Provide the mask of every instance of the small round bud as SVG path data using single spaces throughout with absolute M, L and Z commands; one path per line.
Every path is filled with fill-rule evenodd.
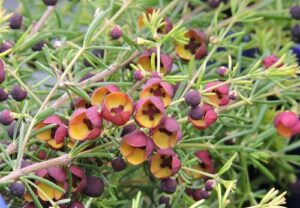
M 5 80 L 6 75 L 5 72 L 5 66 L 4 61 L 0 59 L 0 84 L 4 82 Z
M 204 189 L 196 189 L 198 190 L 194 190 L 193 193 L 193 198 L 197 201 L 204 199 L 208 199 L 210 195 L 210 193 Z
M 79 201 L 75 201 L 74 203 L 73 201 L 69 207 L 70 208 L 84 208 L 84 205 Z
M 18 182 L 13 182 L 10 187 L 10 192 L 14 195 L 18 197 L 22 197 L 24 195 L 25 191 L 25 187 L 22 183 Z
M 160 185 L 160 189 L 166 193 L 169 194 L 171 194 L 175 192 L 177 187 L 177 181 L 175 179 L 167 178 L 169 179 L 165 179 L 161 180 Z
M 300 25 L 294 25 L 296 26 L 292 27 L 291 32 L 292 40 L 297 43 L 300 43 Z
M 0 53 L 2 53 L 12 48 L 13 47 L 12 43 L 8 42 L 3 42 L 0 47 Z
M 26 99 L 27 95 L 27 92 L 22 89 L 19 85 L 16 85 L 13 89 L 11 93 L 11 95 L 13 98 L 14 99 L 17 101 L 24 101 L 22 100 Z
M 236 91 L 231 91 L 228 96 L 229 99 L 231 100 L 235 100 L 239 97 L 238 96 Z
M 294 6 L 290 8 L 290 13 L 292 17 L 293 18 L 299 20 L 300 20 L 300 6 L 298 5 Z
M 167 207 L 170 207 L 170 198 L 165 196 L 161 196 L 159 199 L 159 203 L 160 205 L 164 204 L 166 208 Z
M 212 191 L 215 185 L 215 181 L 210 179 L 206 181 L 205 184 L 205 190 L 209 192 L 210 191 Z
M 138 81 L 143 79 L 143 75 L 141 71 L 139 70 L 135 70 L 133 74 L 134 79 L 137 81 Z
M 203 109 L 199 106 L 194 106 L 196 107 L 191 107 L 191 108 L 188 113 L 189 116 L 193 119 L 198 120 L 202 119 L 202 118 L 204 114 L 204 113 Z
M 221 1 L 219 0 L 210 0 L 209 3 L 210 7 L 212 8 L 216 8 L 220 5 Z
M 16 134 L 16 138 L 19 134 L 19 128 L 16 127 L 16 122 L 12 122 L 8 127 L 7 130 L 8 136 L 12 139 L 14 138 L 14 134 Z
M 43 150 L 42 150 L 38 152 L 38 158 L 42 160 L 46 159 L 47 153 Z
M 228 68 L 224 66 L 220 66 L 222 67 L 218 68 L 217 73 L 221 76 L 223 77 L 227 75 L 228 73 Z
M 201 97 L 199 92 L 196 90 L 190 90 L 192 91 L 187 92 L 184 97 L 185 97 L 185 101 L 187 105 L 191 106 L 195 106 L 199 105 L 201 101 Z
M 10 28 L 13 29 L 17 29 L 21 28 L 22 24 L 23 17 L 19 14 L 17 13 L 15 13 L 11 16 L 10 21 Z
M 130 133 L 136 130 L 136 128 L 135 124 L 131 123 L 133 124 L 129 124 L 123 127 L 121 135 L 121 137 L 125 136 L 125 135 Z
M 14 120 L 15 119 L 11 116 L 11 112 L 8 110 L 7 109 L 3 110 L 0 114 L 0 123 L 4 125 L 8 125 L 12 123 Z
M 86 185 L 84 189 L 83 190 L 83 194 L 89 197 L 97 197 L 101 196 L 101 195 L 104 191 L 104 184 L 101 178 L 94 176 L 88 176 L 86 179 Z
M 41 51 L 45 45 L 47 43 L 45 41 L 41 41 L 37 43 L 33 46 L 32 46 L 31 50 L 32 48 L 32 51 Z
M 43 0 L 44 4 L 48 6 L 55 6 L 56 5 L 58 0 Z
M 122 35 L 122 30 L 120 26 L 116 26 L 114 27 L 113 27 L 110 33 L 111 38 L 115 40 L 119 39 Z
M 8 97 L 8 95 L 4 89 L 0 88 L 0 102 L 6 101 Z
M 273 55 L 268 55 L 270 56 L 266 56 L 263 60 L 263 64 L 264 68 L 267 68 L 265 69 L 272 67 L 277 61 L 278 63 L 279 58 L 277 56 Z M 283 65 L 281 64 L 277 64 L 276 67 L 280 67 Z
M 127 166 L 126 162 L 124 161 L 122 157 L 119 157 L 111 161 L 112 165 L 112 168 L 117 172 L 119 172 L 125 169 Z

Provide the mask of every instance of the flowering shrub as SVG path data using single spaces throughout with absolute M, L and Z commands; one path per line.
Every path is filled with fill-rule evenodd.
M 226 0 L 190 1 L 125 0 L 65 1 L 50 0 L 20 1 L 19 7 L 12 11 L 5 10 L 0 0 L 0 42 L 0 207 L 52 207 L 59 208 L 108 207 L 220 207 L 249 207 L 253 208 L 274 207 L 285 207 L 287 191 L 289 207 L 293 207 L 293 200 L 299 196 L 300 100 L 300 25 L 300 6 L 291 1 Z

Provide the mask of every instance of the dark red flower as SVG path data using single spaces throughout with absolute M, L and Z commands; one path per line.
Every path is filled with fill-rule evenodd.
M 157 178 L 164 179 L 164 178 L 168 178 L 173 175 L 177 173 L 181 167 L 181 163 L 179 159 L 176 155 L 174 151 L 171 149 L 160 149 L 152 156 L 151 161 L 150 169 L 152 174 Z
M 120 147 L 120 151 L 123 156 L 127 161 L 129 163 L 133 165 L 137 165 L 142 163 L 147 160 L 150 155 L 154 149 L 154 145 L 151 139 L 145 135 L 145 133 L 141 131 L 137 130 L 133 132 L 128 134 L 127 134 L 122 138 Z
M 229 102 L 229 97 L 228 99 L 229 91 L 229 86 L 226 84 L 223 84 L 224 82 L 218 81 L 214 82 L 211 82 L 206 85 L 205 88 L 208 93 L 214 93 L 211 95 L 206 96 L 209 98 L 210 102 L 215 104 L 219 106 L 223 106 L 228 104 Z M 221 84 L 222 84 L 224 85 L 218 87 L 214 87 Z
M 118 92 L 119 90 L 120 89 L 116 86 L 111 84 L 105 86 L 99 87 L 93 91 L 91 98 L 91 101 L 92 105 L 102 105 L 104 98 L 109 94 L 113 92 Z
M 284 137 L 289 138 L 295 135 L 300 133 L 300 120 L 299 116 L 296 113 L 288 111 L 286 112 L 281 112 L 277 114 L 274 120 L 274 125 L 279 135 L 283 136 Z
M 217 115 L 211 106 L 207 105 L 202 105 L 204 106 L 200 106 L 192 107 L 189 112 L 188 119 L 197 129 L 202 130 L 206 129 L 216 121 L 218 117 Z

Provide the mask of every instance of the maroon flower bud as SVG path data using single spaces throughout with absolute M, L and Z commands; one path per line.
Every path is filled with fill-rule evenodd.
M 130 123 L 132 124 L 129 124 L 123 127 L 121 135 L 121 137 L 125 136 L 125 135 L 130 133 L 136 130 L 137 129 L 135 125 L 136 124 Z
M 8 125 L 12 123 L 14 120 L 15 119 L 11 116 L 11 112 L 8 110 L 7 109 L 3 110 L 0 114 L 0 123 L 4 125 Z
M 277 56 L 273 55 L 268 55 L 270 56 L 266 56 L 263 60 L 263 64 L 264 68 L 268 69 L 269 68 L 273 66 L 277 61 L 278 63 L 279 58 Z M 277 64 L 276 67 L 280 67 L 284 64 L 281 63 L 279 64 Z
M 217 73 L 221 76 L 223 77 L 227 75 L 228 71 L 228 68 L 224 66 L 220 66 L 222 67 L 218 68 Z
M 122 35 L 122 30 L 120 26 L 116 26 L 114 27 L 113 27 L 110 33 L 111 38 L 115 40 L 119 39 Z
M 197 189 L 195 190 L 194 190 L 192 195 L 194 199 L 194 200 L 198 201 L 204 199 L 208 199 L 210 195 L 211 194 L 204 189 Z
M 237 92 L 233 91 L 229 93 L 228 98 L 231 100 L 236 100 L 238 97 Z
M 21 28 L 22 24 L 23 17 L 19 14 L 17 13 L 15 13 L 11 16 L 10 21 L 10 28 L 13 29 L 17 29 Z
M 199 120 L 203 117 L 204 113 L 203 107 L 202 109 L 200 106 L 194 106 L 196 107 L 191 107 L 188 114 L 192 119 Z
M 25 186 L 20 182 L 13 182 L 10 187 L 10 192 L 14 195 L 18 197 L 22 197 L 24 195 L 25 191 Z
M 24 100 L 27 96 L 27 92 L 22 89 L 19 85 L 16 85 L 13 89 L 11 93 L 11 95 L 16 101 L 20 101 Z
M 5 75 L 5 65 L 3 61 L 3 60 L 0 59 L 0 84 L 4 82 L 6 76 Z
M 164 204 L 166 208 L 169 207 L 170 207 L 170 198 L 165 196 L 161 196 L 159 199 L 159 204 L 162 205 Z
M 209 3 L 210 7 L 213 8 L 217 8 L 221 3 L 222 2 L 227 3 L 227 0 L 210 0 Z
M 70 208 L 84 208 L 84 205 L 79 201 L 75 201 L 74 203 L 73 201 L 69 207 Z
M 58 0 L 43 0 L 44 4 L 48 6 L 52 6 L 56 5 Z
M 112 165 L 112 168 L 117 172 L 119 172 L 125 169 L 127 166 L 126 162 L 124 161 L 122 157 L 119 157 L 111 161 Z
M 290 13 L 292 17 L 293 18 L 299 20 L 300 20 L 300 6 L 297 5 L 290 8 Z
M 14 46 L 9 42 L 3 42 L 0 47 L 0 53 L 2 53 L 12 48 Z
M 160 189 L 166 193 L 169 194 L 171 194 L 175 192 L 177 187 L 177 181 L 175 179 L 167 178 L 169 179 L 165 179 L 161 180 L 160 185 Z
M 140 70 L 136 70 L 135 72 L 134 70 L 133 76 L 136 81 L 138 81 L 142 79 L 143 79 L 143 75 L 141 71 Z
M 4 89 L 0 88 L 0 102 L 2 102 L 6 100 L 7 100 L 8 96 L 8 95 Z
M 38 158 L 42 160 L 46 159 L 47 153 L 43 150 L 41 151 L 39 151 L 38 156 Z
M 45 45 L 47 43 L 45 41 L 41 41 L 37 43 L 33 46 L 32 46 L 31 50 L 32 48 L 32 51 L 41 51 Z
M 14 122 L 10 124 L 7 129 L 7 132 L 10 138 L 13 139 L 15 134 L 16 134 L 16 138 L 19 134 L 19 127 L 16 126 L 16 122 Z
M 83 191 L 83 194 L 89 197 L 97 197 L 101 196 L 101 195 L 104 191 L 104 184 L 101 178 L 94 176 L 88 176 L 86 179 L 86 185 Z
M 185 95 L 185 101 L 187 104 L 187 105 L 191 106 L 195 106 L 199 105 L 201 101 L 201 97 L 199 92 L 196 90 L 192 90 L 188 92 Z
M 215 185 L 216 184 L 214 180 L 210 179 L 206 181 L 205 184 L 205 190 L 209 192 L 210 191 L 212 191 Z
M 299 43 L 300 43 L 300 25 L 294 25 L 296 26 L 292 27 L 291 31 L 292 39 L 294 42 Z

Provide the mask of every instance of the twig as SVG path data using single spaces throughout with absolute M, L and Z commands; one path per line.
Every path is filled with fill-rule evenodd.
M 33 164 L 24 168 L 20 169 L 18 169 L 5 176 L 1 178 L 0 179 L 0 184 L 6 183 L 9 181 L 16 180 L 22 176 L 23 176 L 29 173 L 39 170 L 54 166 L 64 165 L 68 165 L 71 164 L 71 159 L 68 154 L 65 154 L 61 156 L 56 158 L 41 162 Z
M 39 20 L 34 26 L 32 29 L 32 30 L 30 34 L 32 36 L 38 32 L 42 27 L 45 23 L 49 17 L 55 9 L 55 6 L 48 6 L 46 10 L 43 15 Z
M 8 145 L 6 149 L 6 154 L 9 155 L 13 154 L 17 152 L 17 145 L 14 143 L 12 143 Z M 0 153 L 0 162 L 1 162 L 3 157 L 5 156 L 4 153 Z

